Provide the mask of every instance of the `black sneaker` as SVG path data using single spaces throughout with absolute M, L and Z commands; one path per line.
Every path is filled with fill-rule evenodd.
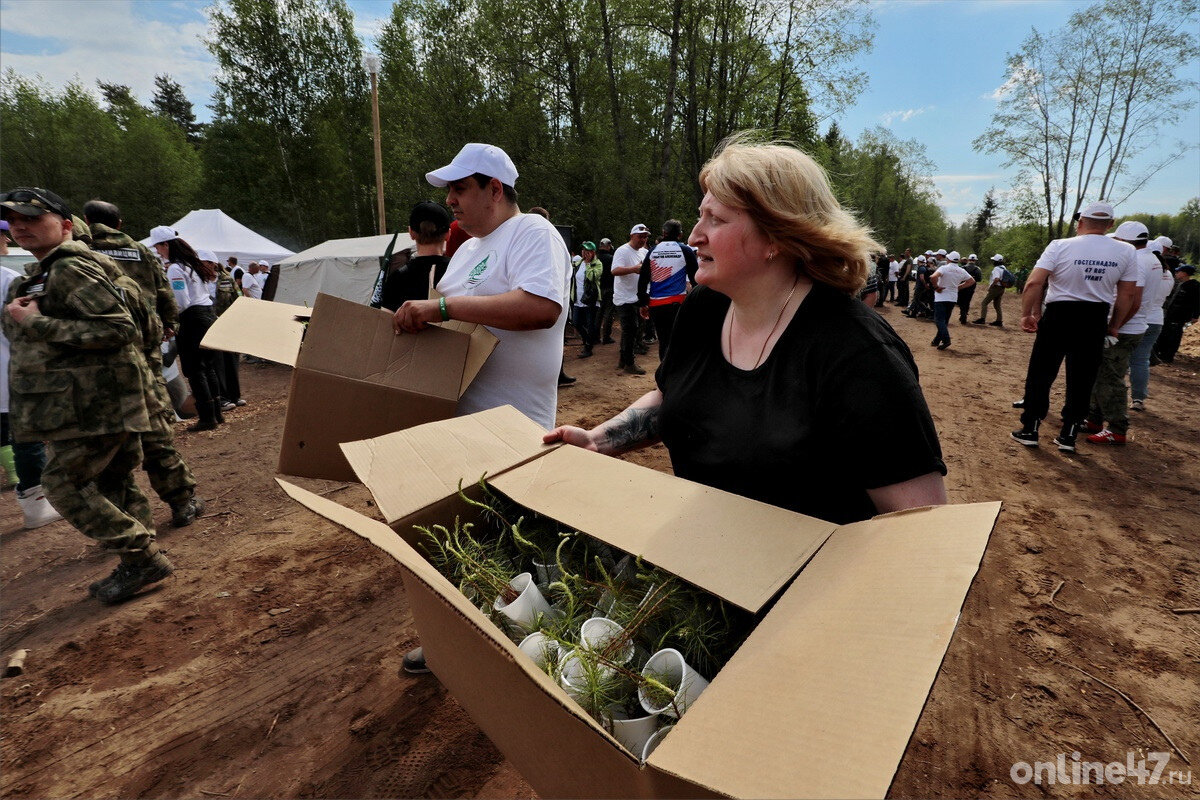
M 1012 408 L 1017 409 L 1024 409 L 1025 404 L 1024 398 L 1019 400 L 1012 403 Z
M 423 648 L 418 647 L 405 654 L 402 660 L 402 668 L 404 672 L 411 674 L 429 674 L 431 671 L 426 664 L 423 652 Z
M 572 376 L 568 376 L 564 373 L 560 373 L 558 380 L 558 386 L 565 386 L 570 385 L 576 382 L 576 378 Z
M 173 573 L 173 566 L 162 552 L 156 552 L 152 555 L 138 562 L 122 562 L 109 578 L 101 581 L 95 592 L 95 597 L 103 603 L 110 605 L 123 601 L 131 597 L 144 587 L 164 579 Z
M 194 496 L 182 505 L 172 507 L 172 517 L 171 522 L 172 526 L 177 528 L 191 525 L 196 518 L 203 514 L 205 507 L 204 501 L 198 497 Z
M 995 322 L 987 323 L 989 326 L 999 327 L 1003 327 L 1003 323 L 999 321 L 993 321 Z
M 1025 446 L 1032 447 L 1037 447 L 1039 444 L 1038 437 L 1039 439 L 1038 429 L 1041 424 L 1036 422 L 1031 426 L 1024 426 L 1020 429 L 1012 432 L 1011 437 L 1016 441 Z
M 88 588 L 88 594 L 93 597 L 96 597 L 101 587 L 115 580 L 121 571 L 120 563 L 107 577 L 91 583 Z
M 950 341 L 945 341 L 937 345 L 937 349 L 942 350 L 947 349 L 950 345 Z
M 645 369 L 633 364 L 623 367 L 624 372 L 635 375 L 645 375 L 646 373 Z
M 1054 442 L 1060 451 L 1071 452 L 1076 452 L 1076 437 L 1079 429 L 1079 425 L 1074 423 L 1064 424 L 1059 435 L 1055 437 Z

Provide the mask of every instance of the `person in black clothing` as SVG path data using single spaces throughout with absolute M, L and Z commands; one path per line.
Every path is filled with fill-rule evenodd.
M 1196 271 L 1196 266 L 1186 265 L 1178 265 L 1175 270 L 1176 285 L 1164 304 L 1164 318 L 1163 327 L 1156 345 L 1156 355 L 1163 362 L 1172 364 L 1180 344 L 1185 326 L 1200 321 L 1200 283 L 1192 279 Z
M 964 325 L 968 324 L 968 315 L 976 286 L 982 281 L 982 273 L 977 261 L 977 255 L 972 253 L 968 258 L 967 262 L 962 266 L 975 281 L 970 287 L 960 288 L 957 301 L 960 323 Z
M 407 261 L 391 271 L 384 283 L 381 302 L 382 307 L 394 312 L 407 300 L 427 300 L 429 296 L 431 270 L 433 274 L 432 284 L 436 286 L 446 270 L 449 260 L 443 253 L 450 230 L 451 217 L 444 207 L 432 201 L 423 201 L 414 206 L 409 216 L 409 235 L 416 244 L 415 254 L 409 253 Z
M 946 502 L 945 468 L 933 422 L 919 386 L 916 366 L 907 346 L 878 314 L 853 298 L 873 266 L 870 254 L 881 250 L 868 231 L 836 202 L 823 169 L 794 146 L 750 143 L 736 136 L 702 169 L 700 218 L 688 241 L 698 252 L 697 289 L 689 294 L 678 315 L 672 343 L 656 374 L 657 387 L 616 417 L 591 430 L 562 426 L 544 436 L 546 443 L 560 441 L 614 456 L 661 440 L 668 449 L 676 476 L 838 523 L 869 518 L 875 514 Z M 881 420 L 890 434 L 882 446 L 877 434 Z
M 611 269 L 614 250 L 611 239 L 607 238 L 601 238 L 597 255 L 602 264 L 601 285 L 601 304 L 599 314 L 600 338 L 599 344 L 613 344 L 612 329 L 615 318 L 615 307 L 613 301 L 614 284 Z

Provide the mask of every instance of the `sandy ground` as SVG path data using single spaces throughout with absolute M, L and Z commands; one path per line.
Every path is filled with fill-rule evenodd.
M 0 792 L 6 797 L 530 797 L 533 791 L 433 678 L 402 675 L 399 659 L 417 638 L 398 573 L 381 551 L 290 502 L 272 481 L 291 373 L 286 367 L 243 365 L 242 381 L 248 401 L 217 433 L 180 434 L 178 441 L 211 503 L 208 514 L 186 530 L 170 529 L 167 508 L 155 500 L 161 541 L 178 567 L 176 576 L 128 603 L 109 609 L 86 597 L 86 584 L 109 571 L 113 561 L 65 523 L 25 532 L 11 491 L 0 502 L 2 605 L 0 655 L 29 648 L 24 674 L 0 681 Z M 882 311 L 914 350 L 950 470 L 947 481 L 952 502 L 1004 499 L 1004 507 L 945 661 L 891 789 L 893 797 L 1042 796 L 1200 797 L 1200 774 L 1189 785 L 1039 786 L 1013 783 L 1010 766 L 1079 751 L 1085 760 L 1125 763 L 1128 753 L 1171 752 L 1163 732 L 1200 767 L 1200 615 L 1171 612 L 1200 606 L 1200 422 L 1200 331 L 1192 330 L 1175 365 L 1154 367 L 1148 411 L 1134 418 L 1131 443 L 1121 449 L 1082 445 L 1077 455 L 1021 447 L 1009 439 L 1032 338 L 1014 327 L 1017 297 L 1008 295 L 1009 328 L 953 327 L 954 346 L 944 353 L 930 349 L 931 323 L 906 319 L 892 306 Z M 560 392 L 560 421 L 592 426 L 652 387 L 652 378 L 617 373 L 615 346 L 600 347 L 592 360 L 577 360 L 578 343 L 568 342 L 566 364 L 579 382 Z M 300 479 L 296 482 L 367 514 L 374 510 L 364 487 Z M 656 447 L 631 459 L 668 470 L 665 452 Z M 1162 777 L 1189 767 L 1176 752 Z M 853 742 L 847 742 L 846 769 L 853 769 Z

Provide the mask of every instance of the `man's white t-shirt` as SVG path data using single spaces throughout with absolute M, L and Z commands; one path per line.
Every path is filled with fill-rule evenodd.
M 1157 288 L 1158 280 L 1158 274 L 1162 273 L 1161 265 L 1153 253 L 1147 248 L 1135 249 L 1139 269 L 1141 273 L 1138 283 L 1143 289 L 1141 302 L 1138 309 L 1130 319 L 1119 329 L 1118 334 L 1145 334 L 1149 324 L 1147 317 L 1153 300 L 1152 296 Z
M 1162 325 L 1164 321 L 1164 304 L 1175 284 L 1173 274 L 1169 270 L 1163 269 L 1161 264 L 1155 258 L 1157 271 L 1152 280 L 1149 279 L 1143 289 L 1143 307 L 1147 309 L 1147 325 Z
M 8 378 L 10 354 L 10 342 L 0 331 L 0 413 L 9 413 L 9 399 Z M 0 297 L 7 297 L 9 287 L 12 282 L 19 279 L 23 276 L 15 270 L 5 267 L 0 267 Z
M 560 233 L 549 221 L 537 214 L 520 214 L 506 221 L 487 236 L 467 240 L 457 249 L 436 289 L 449 298 L 460 296 L 494 296 L 518 289 L 556 302 L 561 310 L 555 324 L 546 330 L 512 331 L 485 326 L 500 342 L 460 400 L 457 413 L 468 414 L 510 404 L 547 430 L 554 426 L 557 402 L 557 382 L 563 356 L 563 338 L 568 305 L 571 258 Z
M 634 304 L 638 302 L 637 290 L 639 278 L 639 271 L 624 275 L 613 275 L 614 286 L 613 301 L 614 305 Z M 612 264 L 613 269 L 635 266 L 640 270 L 642 264 L 648 252 L 648 248 L 636 249 L 630 244 L 626 243 L 617 249 L 614 254 Z
M 889 263 L 888 280 L 897 282 L 900 268 L 900 262 L 892 259 Z
M 243 273 L 241 283 L 244 295 L 256 299 L 261 299 L 263 291 L 263 283 L 259 279 L 259 274 L 250 274 L 248 271 Z
M 954 263 L 948 262 L 938 268 L 933 274 L 938 277 L 938 281 L 943 288 L 939 291 L 935 291 L 934 302 L 957 302 L 959 284 L 971 278 L 970 274 L 966 270 Z
M 1052 241 L 1039 258 L 1034 268 L 1046 269 L 1051 274 L 1045 302 L 1074 301 L 1114 303 L 1119 281 L 1143 281 L 1132 245 L 1098 234 L 1084 234 L 1072 238 Z

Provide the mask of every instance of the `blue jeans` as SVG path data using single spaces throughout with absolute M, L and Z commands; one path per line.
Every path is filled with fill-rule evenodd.
M 1131 395 L 1133 400 L 1145 400 L 1148 394 L 1148 386 L 1150 374 L 1150 356 L 1162 330 L 1162 324 L 1150 324 L 1139 344 L 1133 349 L 1130 360 L 1130 371 Z
M 20 443 L 12 442 L 8 419 L 9 415 L 5 412 L 0 418 L 0 446 L 12 444 L 14 464 L 18 476 L 17 490 L 22 492 L 41 484 L 41 476 L 47 460 L 44 442 L 24 442 Z
M 944 343 L 948 345 L 951 341 L 948 327 L 948 323 L 956 306 L 956 302 L 952 301 L 940 302 L 934 302 L 933 314 L 937 332 L 933 343 Z

